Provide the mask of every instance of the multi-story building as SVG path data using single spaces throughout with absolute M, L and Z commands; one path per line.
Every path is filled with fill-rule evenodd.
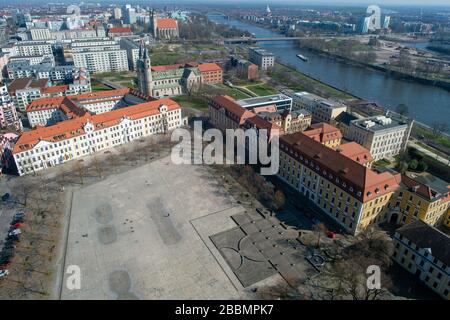
M 28 31 L 30 31 L 31 39 L 35 41 L 44 40 L 48 40 L 52 39 L 52 36 L 49 28 L 32 28 Z
M 109 28 L 107 32 L 109 37 L 113 39 L 120 38 L 124 36 L 129 36 L 133 35 L 133 34 L 132 30 L 128 27 L 111 27 L 113 28 Z
M 30 103 L 27 108 L 27 116 L 32 127 L 39 125 L 44 126 L 84 115 L 87 111 L 91 114 L 99 114 L 136 104 L 145 102 L 152 99 L 137 91 L 127 88 L 122 89 L 102 91 L 97 92 L 63 96 L 56 96 L 49 98 L 45 98 L 37 99 Z
M 30 65 L 34 65 L 42 63 L 49 63 L 54 66 L 54 64 L 55 64 L 53 55 L 36 55 L 34 56 L 14 56 L 9 58 L 9 63 L 10 65 L 14 65 L 16 63 L 25 62 L 29 64 Z
M 343 112 L 344 112 L 348 109 L 344 104 L 334 101 L 327 99 L 321 97 L 308 92 L 298 92 L 292 94 L 293 104 L 294 108 L 304 108 L 309 111 L 312 115 L 312 122 L 324 122 L 333 124 L 335 118 L 339 116 Z
M 122 12 L 121 8 L 117 7 L 115 7 L 113 11 L 113 15 L 114 19 L 119 20 L 122 18 Z
M 431 226 L 420 220 L 414 222 L 397 229 L 394 236 L 395 248 L 393 255 L 394 260 L 410 273 L 415 275 L 433 291 L 446 300 L 450 300 L 450 237 L 436 228 Z
M 16 111 L 16 109 L 10 97 L 6 86 L 1 86 L 0 89 L 0 127 L 4 128 L 7 127 L 13 127 L 17 129 L 21 129 L 22 127 L 21 122 Z
M 255 47 L 251 47 L 248 51 L 249 59 L 252 63 L 256 64 L 261 70 L 266 70 L 274 66 L 275 62 L 275 58 L 274 54 L 267 51 L 263 49 Z
M 151 28 L 153 32 L 153 37 L 157 39 L 167 39 L 165 40 L 171 39 L 178 38 L 179 34 L 178 21 L 172 18 L 158 18 L 158 15 L 152 10 L 150 20 L 151 24 Z
M 341 143 L 342 135 L 339 129 L 333 126 L 326 123 L 317 123 L 309 126 L 303 133 L 307 136 L 317 141 L 330 148 L 334 148 L 338 147 Z
M 222 83 L 223 80 L 222 69 L 218 64 L 214 63 L 204 63 L 204 64 L 197 65 L 201 75 L 201 80 L 202 84 L 209 84 Z
M 82 67 L 92 73 L 101 72 L 114 72 L 129 71 L 127 52 L 128 51 L 120 49 L 119 43 L 100 45 L 94 42 L 85 42 L 85 45 L 78 44 L 72 46 L 72 54 L 75 67 L 79 68 Z
M 50 79 L 52 83 L 61 82 L 72 82 L 74 73 L 80 68 L 76 68 L 72 65 L 62 66 L 55 66 L 50 62 L 43 62 L 35 65 L 31 65 L 29 61 L 17 61 L 8 63 L 7 68 L 8 78 L 12 80 L 22 78 Z
M 277 110 L 275 106 L 270 107 L 264 107 L 263 111 L 258 108 L 254 108 L 252 111 L 262 118 L 272 123 L 274 123 L 281 128 L 280 132 L 284 134 L 288 134 L 298 132 L 302 132 L 311 125 L 311 114 L 307 111 L 303 109 L 295 110 L 291 111 L 287 110 Z
M 15 49 L 15 55 L 22 56 L 36 56 L 49 55 L 53 55 L 52 46 L 52 45 L 46 42 L 40 41 L 20 41 L 22 42 L 17 42 L 14 47 Z
M 400 181 L 399 173 L 395 175 L 388 172 L 376 172 L 336 150 L 327 147 L 302 133 L 280 136 L 280 168 L 278 176 L 293 188 L 315 204 L 323 212 L 336 221 L 342 229 L 352 234 L 356 234 L 365 229 L 370 225 L 386 221 L 388 217 L 388 204 L 397 188 Z
M 209 121 L 216 127 L 221 130 L 242 128 L 247 129 L 257 129 L 255 130 L 263 129 L 267 130 L 268 138 L 271 142 L 272 137 L 280 134 L 281 128 L 276 123 L 276 121 L 272 121 L 267 120 L 255 113 L 247 110 L 241 106 L 232 98 L 228 96 L 218 96 L 209 101 Z
M 249 81 L 253 81 L 259 79 L 259 71 L 258 66 L 244 59 L 241 59 L 235 56 L 231 56 L 230 61 L 230 66 L 236 68 L 238 77 L 245 79 Z
M 126 37 L 122 37 L 120 40 L 120 48 L 124 50 L 126 50 L 127 54 L 128 62 L 130 70 L 137 70 L 137 62 L 139 58 L 139 53 L 140 45 L 132 38 Z
M 86 113 L 85 109 L 79 107 L 68 98 L 63 96 L 58 97 L 48 98 L 42 98 L 32 101 L 27 107 L 27 116 L 31 127 L 40 126 L 47 126 L 63 121 L 82 116 Z
M 251 109 L 257 108 L 275 105 L 278 110 L 287 110 L 291 111 L 292 107 L 292 98 L 284 94 L 280 93 L 278 94 L 265 96 L 255 97 L 239 100 L 236 102 L 244 108 L 248 110 L 253 110 Z
M 13 151 L 14 160 L 18 169 L 18 174 L 22 175 L 38 171 L 113 147 L 130 142 L 141 137 L 174 129 L 182 125 L 181 107 L 175 101 L 167 99 L 149 101 L 103 113 L 94 115 L 87 113 L 83 116 L 64 121 L 48 127 L 42 127 L 22 133 L 15 145 Z
M 344 137 L 348 137 L 349 130 L 351 121 L 358 119 L 359 118 L 355 115 L 346 111 L 342 112 L 334 119 L 337 127 L 341 130 L 341 132 Z
M 336 151 L 353 160 L 369 168 L 370 168 L 373 162 L 373 158 L 369 150 L 363 147 L 355 142 L 344 143 L 339 145 L 334 148 Z
M 152 66 L 150 56 L 148 49 L 144 47 L 143 43 L 141 41 L 139 52 L 139 58 L 137 62 L 137 70 L 138 86 L 139 90 L 154 97 L 173 96 L 198 90 L 202 84 L 202 74 L 200 70 L 202 64 L 194 63 L 179 64 L 158 66 Z M 209 81 L 214 81 L 212 75 L 205 78 Z M 217 64 L 214 69 L 221 68 Z M 216 79 L 217 74 L 215 74 Z
M 390 205 L 391 213 L 390 222 L 401 224 L 408 224 L 417 220 L 421 220 L 430 225 L 435 226 L 445 221 L 446 215 L 450 206 L 450 190 L 447 182 L 429 174 L 425 175 L 416 175 L 410 174 L 402 174 L 400 187 Z
M 90 81 L 83 70 L 76 70 L 72 76 L 72 83 L 53 86 L 50 85 L 51 82 L 47 79 L 22 78 L 16 79 L 8 86 L 8 90 L 17 109 L 23 112 L 26 111 L 28 105 L 33 101 L 40 98 L 62 96 L 82 93 L 91 92 L 91 88 Z
M 373 117 L 351 120 L 347 138 L 354 141 L 369 149 L 375 161 L 385 158 L 391 158 L 400 153 L 406 147 L 409 137 L 412 125 L 412 122 L 408 123 L 390 118 L 385 116 L 375 116 Z
M 123 23 L 126 24 L 131 25 L 136 23 L 136 11 L 135 9 L 128 5 L 127 5 L 123 8 L 122 12 L 123 18 Z

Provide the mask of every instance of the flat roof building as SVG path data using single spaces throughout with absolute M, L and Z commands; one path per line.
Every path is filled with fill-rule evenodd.
M 342 103 L 321 97 L 311 93 L 307 92 L 297 92 L 292 94 L 293 104 L 294 108 L 304 108 L 311 112 L 313 118 L 313 122 L 323 122 L 330 123 L 334 122 L 334 119 L 347 110 L 347 106 Z
M 250 110 L 254 108 L 262 107 L 266 106 L 275 105 L 278 110 L 287 110 L 291 111 L 292 107 L 292 98 L 284 94 L 280 93 L 278 94 L 265 96 L 255 97 L 239 100 L 236 101 L 239 105 L 246 109 Z
M 347 135 L 348 139 L 355 141 L 371 151 L 371 153 L 375 161 L 385 158 L 391 158 L 401 152 L 406 147 L 409 137 L 412 125 L 412 122 L 408 123 L 385 116 L 375 116 L 366 118 L 354 120 L 351 120 Z

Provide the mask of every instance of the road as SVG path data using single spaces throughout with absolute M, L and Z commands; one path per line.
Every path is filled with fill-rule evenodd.
M 445 165 L 450 165 L 450 159 L 442 157 L 431 151 L 423 147 L 418 144 L 413 140 L 411 140 L 407 143 L 411 146 L 417 149 L 421 152 L 437 160 Z

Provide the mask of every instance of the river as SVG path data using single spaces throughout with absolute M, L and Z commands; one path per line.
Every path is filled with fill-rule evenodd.
M 279 62 L 292 64 L 298 70 L 319 80 L 370 101 L 374 101 L 394 111 L 398 104 L 406 104 L 409 109 L 409 116 L 420 122 L 430 125 L 435 122 L 445 122 L 450 125 L 450 92 L 438 87 L 393 78 L 382 72 L 346 64 L 324 56 L 319 55 L 309 51 L 296 49 L 293 41 L 276 41 L 272 42 L 266 41 L 257 44 L 275 54 Z M 270 30 L 232 19 L 228 20 L 221 16 L 208 16 L 212 21 L 233 26 L 239 29 L 248 31 L 258 37 L 280 37 L 281 35 Z M 296 57 L 299 52 L 308 58 L 308 62 L 303 61 Z

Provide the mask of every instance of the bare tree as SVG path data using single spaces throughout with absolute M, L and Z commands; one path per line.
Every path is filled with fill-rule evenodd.
M 328 230 L 324 224 L 323 223 L 319 223 L 312 226 L 312 230 L 316 232 L 317 236 L 317 248 L 321 247 L 320 246 L 320 243 L 321 235 L 326 233 Z
M 100 179 L 103 177 L 103 172 L 102 165 L 97 155 L 94 155 L 92 159 L 95 170 Z
M 73 168 L 76 173 L 78 176 L 80 180 L 80 184 L 84 184 L 84 180 L 85 170 L 83 163 L 83 160 L 79 160 L 74 163 Z

